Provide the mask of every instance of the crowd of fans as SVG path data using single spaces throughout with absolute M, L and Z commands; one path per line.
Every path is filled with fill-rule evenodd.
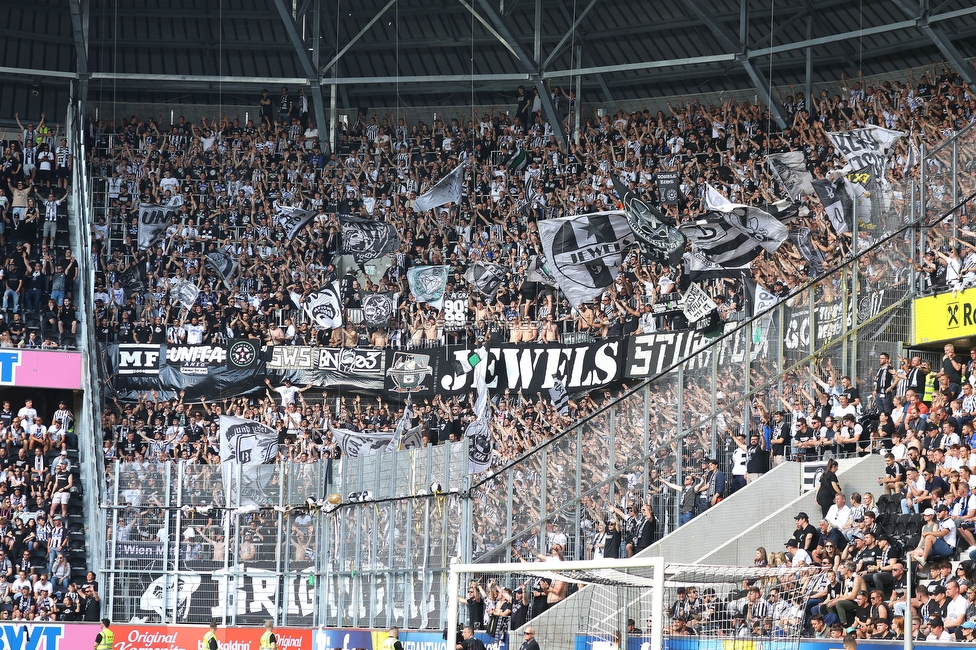
M 627 259 L 615 283 L 592 308 L 572 309 L 557 290 L 526 280 L 530 256 L 540 254 L 537 220 L 615 207 L 612 175 L 620 175 L 646 200 L 659 205 L 656 173 L 678 171 L 683 191 L 678 205 L 661 207 L 681 223 L 701 211 L 707 182 L 740 203 L 767 203 L 786 196 L 764 164 L 764 154 L 801 149 L 815 178 L 822 178 L 841 161 L 825 134 L 873 124 L 904 131 L 887 175 L 894 189 L 892 206 L 857 231 L 859 251 L 903 223 L 911 209 L 903 182 L 911 144 L 934 144 L 976 119 L 976 102 L 955 72 L 939 66 L 911 74 L 907 83 L 846 79 L 813 99 L 796 92 L 782 99 L 790 125 L 780 131 L 763 107 L 731 100 L 712 106 L 679 100 L 665 113 L 625 112 L 587 119 L 570 151 L 559 151 L 551 126 L 524 96 L 511 114 L 494 107 L 448 120 L 408 125 L 401 117 L 362 114 L 338 128 L 334 152 L 286 88 L 256 122 L 223 117 L 168 125 L 133 115 L 115 122 L 91 121 L 86 131 L 96 189 L 104 199 L 104 209 L 93 226 L 97 336 L 103 342 L 218 342 L 245 336 L 273 345 L 437 345 L 449 342 L 528 341 L 631 335 L 681 327 L 673 316 L 649 317 L 646 305 L 688 288 L 687 264 L 671 268 L 650 262 L 638 251 Z M 877 426 L 862 424 L 859 416 L 872 408 L 868 394 L 854 404 L 847 392 L 871 386 L 871 377 L 846 378 L 824 359 L 810 373 L 789 375 L 780 389 L 759 394 L 746 411 L 742 387 L 731 373 L 719 388 L 705 381 L 680 388 L 667 379 L 655 383 L 648 444 L 666 446 L 677 431 L 677 390 L 692 413 L 709 414 L 715 389 L 721 391 L 714 443 L 708 426 L 684 439 L 681 453 L 695 490 L 680 511 L 685 521 L 713 501 L 714 493 L 737 488 L 785 458 L 869 451 L 872 432 L 898 428 L 897 414 L 882 415 Z M 281 458 L 317 460 L 339 455 L 327 424 L 363 431 L 392 429 L 401 417 L 399 405 L 334 391 L 308 393 L 289 386 L 290 400 L 280 396 L 194 405 L 144 394 L 137 404 L 108 405 L 104 423 L 106 457 L 154 464 L 176 460 L 217 463 L 216 417 L 229 412 L 265 422 L 281 431 Z M 929 255 L 913 269 L 901 247 L 885 247 L 862 258 L 863 290 L 907 290 L 913 282 L 953 286 L 976 274 L 976 253 L 954 254 L 950 244 L 969 245 L 969 225 L 964 214 L 955 242 L 940 224 L 927 229 Z M 545 395 L 495 395 L 493 406 L 494 465 L 509 461 L 619 396 L 622 388 L 571 399 L 569 417 L 560 416 Z M 396 227 L 403 240 L 382 277 L 343 272 L 333 264 L 341 242 L 339 214 L 382 220 Z M 471 319 L 461 332 L 444 332 L 442 315 L 412 297 L 404 279 L 407 267 L 442 263 L 451 265 L 449 291 L 469 291 Z M 660 522 L 656 535 L 674 527 L 670 504 L 682 498 L 685 485 L 675 485 L 675 456 L 664 449 L 646 478 L 638 466 L 618 492 L 629 493 L 636 512 L 650 498 Z M 753 261 L 751 277 L 784 298 L 810 279 L 809 262 L 791 241 Z M 460 439 L 472 417 L 473 399 L 439 397 L 417 405 L 415 422 L 423 425 L 427 444 Z M 340 279 L 348 317 L 342 329 L 318 329 L 288 298 L 289 291 L 303 294 L 332 279 Z M 592 480 L 627 467 L 626 441 L 638 448 L 645 440 L 642 409 L 617 410 L 617 458 L 606 458 L 599 439 L 588 440 Z M 836 233 L 815 196 L 802 197 L 810 212 L 790 225 L 808 228 L 827 269 L 852 252 L 852 233 Z M 461 204 L 418 213 L 415 198 L 465 159 L 471 163 Z M 164 241 L 145 251 L 137 246 L 139 204 L 181 203 Z M 364 291 L 398 291 L 400 307 L 389 328 L 368 328 L 355 316 Z M 467 266 L 480 259 L 509 266 L 507 280 L 495 296 L 482 296 L 463 278 Z M 733 319 L 743 312 L 742 283 L 718 278 L 701 282 L 722 303 L 721 318 Z M 318 215 L 296 238 L 287 239 L 275 213 L 282 204 L 314 209 Z M 933 162 L 928 170 L 930 211 L 951 204 L 949 171 Z M 202 256 L 218 248 L 237 257 L 240 269 L 227 287 Z M 190 311 L 167 299 L 172 279 L 190 279 L 202 290 Z M 971 156 L 965 150 L 957 172 L 961 197 L 976 190 Z M 606 526 L 607 494 L 588 504 L 587 527 Z M 505 511 L 488 484 L 475 495 L 488 513 Z M 846 290 L 833 282 L 814 287 L 812 301 L 830 300 Z M 775 373 L 774 365 L 760 358 L 754 363 L 755 385 Z M 706 461 L 713 455 L 728 484 L 718 489 Z M 476 540 L 495 528 L 489 517 L 476 526 Z M 524 170 L 508 164 L 521 151 L 527 155 Z M 528 503 L 519 520 L 541 516 Z M 572 486 L 555 483 L 548 489 L 570 493 Z M 803 292 L 792 303 L 810 304 Z
M 51 349 L 75 345 L 78 321 L 74 292 L 78 271 L 77 261 L 72 255 L 66 239 L 58 236 L 58 226 L 66 221 L 63 205 L 70 187 L 73 153 L 60 133 L 60 124 L 53 130 L 47 125 L 43 113 L 36 127 L 33 121 L 24 126 L 15 113 L 18 129 L 13 135 L 6 130 L 0 138 L 0 148 L 3 152 L 0 162 L 0 251 L 4 263 L 0 271 L 0 289 L 2 296 L 0 307 L 0 348 Z
M 89 572 L 82 580 L 83 571 L 70 563 L 84 556 L 71 547 L 68 523 L 70 504 L 78 501 L 77 467 L 73 467 L 71 458 L 78 448 L 78 438 L 74 431 L 74 415 L 63 400 L 49 417 L 41 416 L 30 398 L 16 409 L 9 400 L 4 400 L 0 411 L 0 557 L 0 620 L 98 620 L 100 600 L 94 574 Z

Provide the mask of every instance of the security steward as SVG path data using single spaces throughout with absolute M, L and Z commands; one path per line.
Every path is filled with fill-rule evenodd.
M 399 630 L 397 627 L 391 627 L 388 631 L 388 635 L 383 643 L 382 650 L 403 650 L 403 644 L 398 640 Z
M 114 633 L 109 629 L 111 624 L 109 618 L 102 618 L 101 623 L 100 632 L 96 635 L 94 643 L 94 650 L 114 650 Z
M 203 641 L 201 650 L 218 650 L 219 645 L 216 637 L 217 623 L 212 620 L 208 630 L 203 637 Z
M 265 630 L 260 639 L 260 644 L 259 646 L 260 650 L 278 650 L 278 645 L 276 636 L 273 630 L 274 625 L 272 620 L 268 620 L 265 624 Z

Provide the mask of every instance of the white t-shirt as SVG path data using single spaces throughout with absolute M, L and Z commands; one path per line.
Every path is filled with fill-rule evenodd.
M 941 538 L 945 542 L 951 547 L 955 548 L 957 541 L 957 531 L 955 523 L 952 519 L 947 517 L 946 519 L 938 522 L 940 530 L 949 530 L 948 534 Z
M 199 324 L 195 325 L 191 323 L 184 326 L 187 333 L 186 340 L 187 344 L 194 345 L 200 345 L 203 341 L 203 336 L 205 331 L 204 327 Z
M 961 595 L 957 595 L 957 597 L 948 603 L 947 606 L 945 620 L 947 622 L 954 620 L 961 615 L 963 621 L 968 608 L 968 603 L 967 598 Z
M 792 560 L 792 567 L 799 567 L 813 565 L 813 560 L 809 553 L 804 548 L 798 548 Z
M 295 398 L 301 390 L 294 386 L 280 386 L 274 389 L 281 397 L 282 402 L 284 406 L 295 403 Z
M 839 509 L 836 503 L 829 508 L 829 510 L 824 518 L 834 527 L 839 528 L 844 528 L 851 517 L 852 513 L 852 509 L 846 504 Z

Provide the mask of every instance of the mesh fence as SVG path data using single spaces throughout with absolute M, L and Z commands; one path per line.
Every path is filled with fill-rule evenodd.
M 110 509 L 106 549 L 107 599 L 112 621 L 203 623 L 215 619 L 234 624 L 257 625 L 270 618 L 289 625 L 337 624 L 351 626 L 439 627 L 444 609 L 442 584 L 449 559 L 460 556 L 463 520 L 460 496 L 469 470 L 465 445 L 444 446 L 345 460 L 335 466 L 328 462 L 269 465 L 260 486 L 243 495 L 263 505 L 240 508 L 236 484 L 247 484 L 229 468 L 190 464 L 145 465 L 119 464 L 110 467 L 107 491 Z M 344 505 L 330 513 L 320 505 L 328 494 L 339 494 Z M 431 492 L 434 483 L 441 484 L 437 495 Z

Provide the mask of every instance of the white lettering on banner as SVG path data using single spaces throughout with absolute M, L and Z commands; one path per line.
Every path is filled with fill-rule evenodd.
M 118 349 L 119 353 L 118 366 L 119 375 L 148 374 L 158 374 L 158 366 L 160 351 L 159 345 L 119 344 Z
M 304 346 L 274 346 L 272 349 L 272 357 L 267 367 L 270 369 L 295 369 L 310 370 L 314 368 L 315 362 L 313 358 L 313 348 Z
M 127 636 L 127 641 L 133 644 L 148 646 L 151 645 L 174 645 L 177 641 L 178 634 L 174 631 L 172 634 L 144 631 L 137 629 L 132 629 Z
M 718 363 L 722 365 L 734 365 L 741 364 L 745 357 L 745 330 L 740 330 L 719 341 L 713 343 L 699 332 L 692 331 L 669 332 L 634 336 L 630 341 L 624 375 L 631 378 L 653 377 L 683 361 L 685 370 L 702 370 L 711 368 L 713 354 L 717 355 Z M 755 344 L 750 348 L 750 356 L 752 360 L 766 356 L 769 342 L 763 341 Z M 727 323 L 724 328 L 724 333 L 728 334 L 734 330 L 739 323 Z
M 251 613 L 265 611 L 272 616 L 275 610 L 272 599 L 278 588 L 278 576 L 271 572 L 260 569 L 247 568 L 243 565 L 237 565 L 228 571 L 220 570 L 212 573 L 212 580 L 217 583 L 218 596 L 216 602 L 221 604 L 213 606 L 212 615 L 218 619 L 227 607 Z M 312 616 L 314 609 L 315 587 L 307 582 L 311 569 L 297 575 L 293 574 L 285 576 L 289 614 L 303 616 Z M 234 580 L 238 588 L 232 591 L 229 584 L 231 580 L 230 574 L 242 574 L 247 578 L 251 578 L 252 600 L 248 601 L 247 593 L 242 587 L 242 581 L 235 576 Z
M 187 375 L 208 375 L 211 368 L 222 368 L 226 361 L 227 355 L 226 349 L 222 347 L 203 345 L 191 345 L 187 346 L 168 346 L 166 354 L 167 364 L 178 365 L 181 373 Z
M 465 292 L 455 292 L 445 296 L 443 307 L 443 316 L 444 328 L 448 331 L 454 331 L 462 329 L 467 325 L 468 319 L 468 294 Z
M 225 363 L 226 359 L 226 351 L 223 347 L 205 346 L 172 346 L 167 348 L 167 363 L 202 363 L 210 365 L 220 365 Z
M 63 636 L 64 631 L 62 625 L 23 624 L 23 622 L 13 623 L 2 623 L 0 639 L 1 643 L 0 650 L 59 650 L 59 641 Z
M 527 346 L 495 348 L 487 348 L 487 358 L 476 366 L 475 372 L 483 372 L 488 389 L 530 390 L 535 391 L 552 388 L 558 378 L 563 381 L 567 390 L 571 391 L 603 385 L 612 381 L 618 376 L 621 362 L 618 352 L 622 343 L 620 339 L 593 344 L 573 346 Z M 440 388 L 450 391 L 459 391 L 469 386 L 471 376 L 446 373 L 440 377 Z M 455 359 L 462 363 L 471 352 L 467 350 L 454 350 Z M 499 361 L 504 369 L 499 369 Z
M 319 350 L 318 369 L 323 370 L 334 370 L 342 372 L 381 372 L 384 367 L 382 350 L 373 350 L 354 348 L 350 349 L 332 348 L 324 348 Z

